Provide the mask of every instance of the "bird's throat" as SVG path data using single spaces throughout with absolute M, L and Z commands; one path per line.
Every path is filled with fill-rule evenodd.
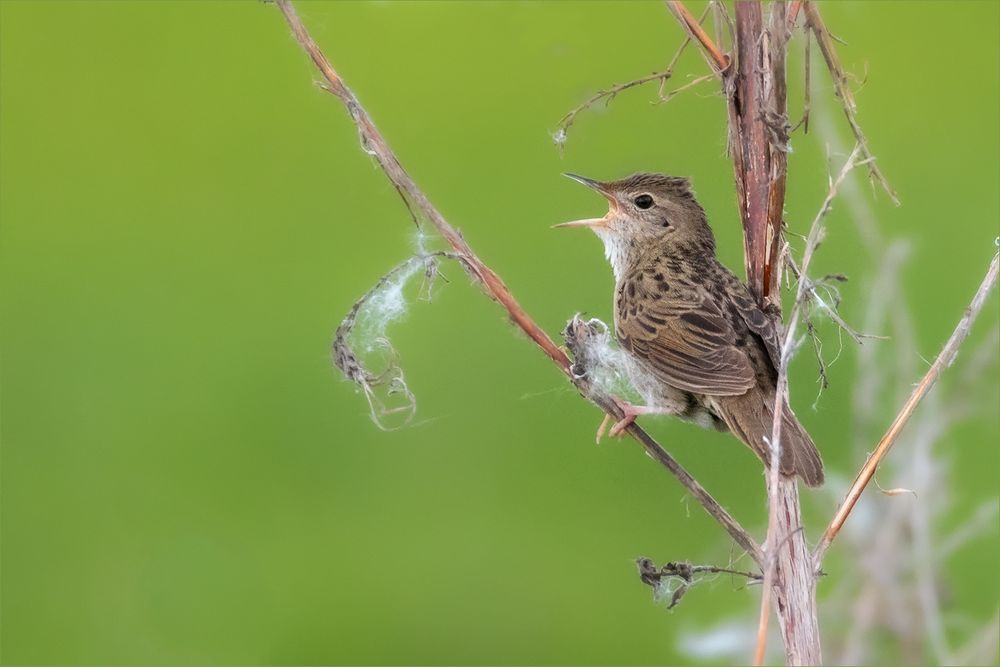
M 630 244 L 619 235 L 604 229 L 595 229 L 595 231 L 601 239 L 605 247 L 605 256 L 611 265 L 616 282 L 619 282 L 629 263 Z

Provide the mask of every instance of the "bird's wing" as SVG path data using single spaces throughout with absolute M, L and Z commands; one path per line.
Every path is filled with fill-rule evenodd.
M 744 394 L 756 385 L 756 378 L 749 356 L 737 346 L 737 335 L 716 300 L 702 288 L 680 289 L 674 285 L 668 292 L 661 291 L 656 299 L 620 299 L 616 309 L 616 328 L 621 345 L 646 363 L 660 380 L 669 385 L 692 393 L 721 396 Z
M 750 330 L 760 338 L 763 343 L 776 375 L 781 366 L 782 356 L 782 334 L 775 320 L 764 312 L 745 289 L 741 292 L 734 290 L 730 295 L 733 304 Z

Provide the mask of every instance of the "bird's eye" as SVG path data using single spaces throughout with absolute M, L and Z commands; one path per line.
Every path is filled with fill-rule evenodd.
M 653 198 L 647 194 L 642 194 L 634 199 L 634 203 L 638 208 L 643 209 L 647 209 L 651 208 L 654 202 Z

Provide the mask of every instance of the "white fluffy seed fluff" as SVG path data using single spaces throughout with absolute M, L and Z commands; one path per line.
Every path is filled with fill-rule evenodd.
M 608 325 L 597 319 L 592 319 L 586 322 L 594 333 L 581 342 L 581 355 L 584 359 L 592 382 L 604 392 L 634 402 L 649 406 L 657 406 L 661 401 L 658 381 L 636 359 L 614 343 Z
M 403 292 L 409 280 L 421 270 L 424 265 L 419 261 L 411 261 L 370 296 L 359 312 L 355 336 L 361 343 L 365 352 L 373 352 L 377 340 L 384 339 L 387 327 L 393 322 L 400 319 L 406 313 L 407 303 Z

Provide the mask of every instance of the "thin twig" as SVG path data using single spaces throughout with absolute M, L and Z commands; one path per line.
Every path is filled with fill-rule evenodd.
M 835 299 L 833 305 L 827 304 L 817 291 L 817 285 L 821 285 L 827 280 L 846 280 L 844 276 L 835 274 L 815 281 L 803 275 L 791 254 L 786 254 L 785 260 L 793 275 L 800 284 L 805 284 L 806 293 L 804 296 L 810 301 L 817 304 L 824 313 L 828 315 L 833 322 L 859 344 L 863 344 L 865 339 L 888 340 L 887 336 L 865 333 L 856 329 L 847 323 L 839 313 L 837 308 L 839 300 L 838 292 L 833 292 Z M 859 162 L 853 166 L 857 167 L 863 164 Z
M 804 134 L 808 134 L 811 105 L 811 32 L 807 29 L 804 34 L 805 43 L 804 48 L 804 59 L 803 105 L 802 116 L 798 122 L 789 132 L 793 132 L 801 126 Z
M 769 518 L 767 535 L 765 539 L 765 548 L 767 556 L 765 563 L 764 576 L 758 619 L 758 628 L 753 665 L 758 666 L 763 665 L 766 651 L 768 626 L 771 610 L 771 593 L 774 582 L 776 559 L 773 554 L 774 534 L 778 525 L 777 514 L 778 500 L 777 496 L 778 482 L 776 478 L 768 483 L 769 494 L 768 509 Z M 779 451 L 777 447 L 772 447 L 771 463 L 772 477 L 777 477 L 780 460 L 777 454 Z
M 787 25 L 790 30 L 794 28 L 800 10 L 804 0 L 792 0 L 789 4 L 787 12 Z
M 856 115 L 856 104 L 849 84 L 848 77 L 841 64 L 833 43 L 835 39 L 824 23 L 815 2 L 803 2 L 807 28 L 814 34 L 832 77 L 837 95 L 841 99 L 845 115 L 856 140 L 862 147 L 862 153 L 868 162 L 870 176 L 877 181 L 897 206 L 900 202 L 896 193 L 876 163 Z
M 709 0 L 708 7 L 713 13 L 713 25 L 715 36 L 715 43 L 719 49 L 725 49 L 724 36 L 724 15 L 725 9 L 723 0 Z M 687 33 L 689 40 L 690 38 L 690 33 Z
M 626 90 L 654 81 L 660 81 L 659 96 L 661 102 L 665 102 L 676 94 L 701 82 L 700 78 L 679 88 L 671 93 L 664 95 L 663 89 L 669 79 L 673 76 L 673 72 L 677 62 L 691 41 L 691 36 L 689 32 L 664 70 L 623 83 L 613 85 L 606 89 L 599 91 L 563 116 L 557 124 L 557 130 L 555 134 L 556 142 L 560 146 L 565 142 L 570 128 L 580 113 L 590 108 L 602 100 L 606 100 L 606 104 L 610 104 L 618 94 Z M 709 5 L 698 20 L 699 24 L 704 21 L 711 7 Z
M 480 259 L 458 231 L 450 225 L 419 188 L 402 166 L 355 95 L 349 89 L 305 28 L 290 0 L 277 0 L 276 4 L 289 25 L 296 40 L 312 60 L 326 81 L 328 90 L 344 104 L 357 128 L 365 151 L 374 157 L 391 182 L 400 189 L 452 247 L 459 253 L 473 278 L 480 282 L 488 295 L 503 306 L 513 321 L 553 362 L 572 382 L 571 360 L 535 322 L 520 305 L 498 275 Z M 687 472 L 652 438 L 634 422 L 625 430 L 642 445 L 649 455 L 663 465 L 699 502 L 703 507 L 755 561 L 760 562 L 760 549 L 746 530 Z M 587 396 L 608 414 L 618 419 L 623 418 L 620 409 L 608 398 Z
M 721 28 L 725 27 L 728 34 L 728 43 L 731 47 L 735 42 L 735 28 L 732 18 L 729 14 L 724 0 L 711 0 L 714 9 L 716 26 L 720 34 L 717 39 L 716 46 L 725 53 L 727 53 L 726 44 L 721 35 Z
M 822 342 L 818 334 L 812 318 L 807 315 L 806 320 L 807 334 L 814 352 L 818 368 L 818 379 L 820 387 L 814 406 L 818 403 L 819 398 L 823 392 L 829 387 L 828 366 L 823 356 L 822 347 Z
M 731 62 L 730 56 L 723 53 L 695 18 L 680 0 L 666 0 L 667 7 L 685 30 L 690 38 L 698 42 L 707 62 L 717 76 L 721 76 L 728 68 Z
M 714 78 L 712 75 L 703 75 L 703 76 L 695 78 L 683 85 L 671 91 L 664 93 L 661 88 L 659 95 L 659 102 L 664 103 L 669 101 L 674 97 L 679 94 L 686 91 Z
M 661 85 L 672 76 L 672 70 L 668 69 L 620 84 L 615 84 L 608 88 L 599 91 L 563 116 L 557 124 L 556 143 L 561 144 L 565 142 L 567 133 L 575 121 L 577 115 L 606 98 L 609 105 L 619 93 L 634 87 L 653 81 L 661 80 Z
M 835 178 L 830 178 L 827 194 L 811 224 L 807 237 L 800 267 L 797 272 L 799 277 L 795 301 L 786 337 L 784 354 L 789 347 L 793 331 L 797 322 L 798 313 L 806 299 L 807 291 L 811 288 L 811 283 L 808 279 L 808 270 L 816 249 L 822 240 L 823 230 L 822 222 L 831 209 L 834 200 L 845 179 L 852 169 L 866 164 L 869 160 L 858 160 L 863 150 L 860 144 L 856 144 L 854 148 Z
M 814 565 L 818 567 L 830 545 L 841 529 L 864 490 L 874 475 L 878 467 L 921 401 L 933 386 L 943 370 L 951 364 L 957 354 L 959 348 L 969 334 L 972 325 L 984 305 L 988 295 L 997 282 L 998 272 L 998 255 L 994 254 L 986 274 L 975 295 L 946 344 L 930 368 L 918 384 L 860 471 L 813 553 Z

